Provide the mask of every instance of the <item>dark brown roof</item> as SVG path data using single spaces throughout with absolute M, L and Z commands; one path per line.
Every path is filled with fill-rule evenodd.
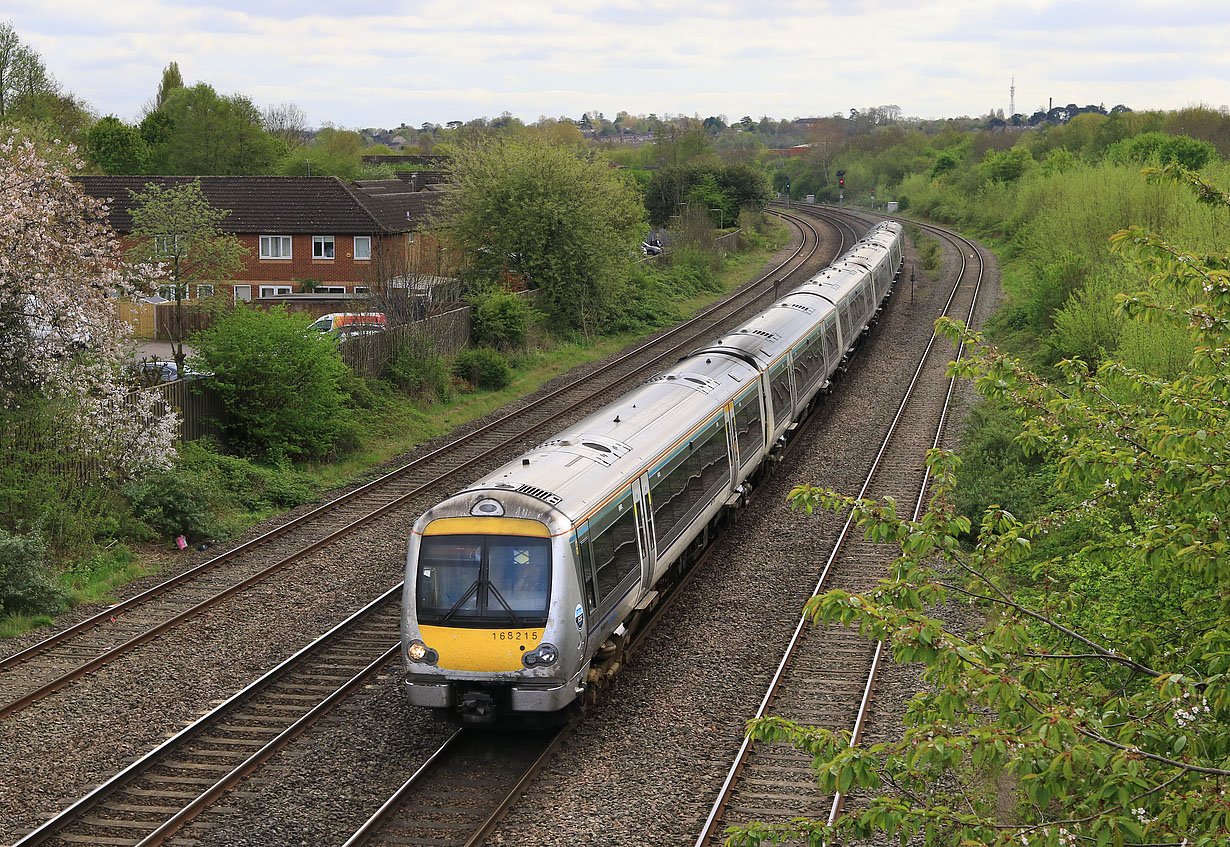
M 225 231 L 237 233 L 268 233 L 291 234 L 322 233 L 339 235 L 405 232 L 420 229 L 425 205 L 433 200 L 415 201 L 413 193 L 390 195 L 374 206 L 374 198 L 357 188 L 333 177 L 199 176 L 203 195 L 217 208 L 231 210 L 221 224 Z M 142 191 L 146 184 L 177 185 L 191 182 L 199 177 L 153 176 L 81 176 L 76 178 L 88 195 L 111 200 L 110 224 L 119 233 L 131 232 L 132 224 L 130 210 L 134 204 L 129 190 Z
M 432 215 L 440 200 L 440 194 L 428 192 L 412 192 L 403 184 L 403 190 L 399 192 L 386 190 L 383 185 L 370 193 L 357 185 L 347 186 L 359 198 L 361 203 L 386 231 L 394 232 L 399 231 L 418 230 L 430 225 Z

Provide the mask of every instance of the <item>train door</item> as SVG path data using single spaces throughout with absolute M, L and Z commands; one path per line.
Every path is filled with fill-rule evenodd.
M 638 544 L 641 556 L 642 576 L 642 586 L 646 588 L 654 583 L 654 571 L 657 558 L 653 522 L 652 497 L 650 492 L 648 474 L 638 477 L 632 487 L 633 505 L 636 516 L 636 521 Z

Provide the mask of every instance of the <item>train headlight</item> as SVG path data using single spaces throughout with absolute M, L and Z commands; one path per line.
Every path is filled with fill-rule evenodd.
M 407 658 L 412 662 L 430 664 L 434 665 L 438 660 L 438 653 L 433 649 L 427 647 L 422 641 L 415 639 L 409 643 L 406 649 Z
M 554 664 L 558 658 L 558 649 L 553 645 L 548 643 L 542 645 L 536 650 L 523 655 L 523 664 L 528 668 L 533 668 L 537 666 L 544 666 Z

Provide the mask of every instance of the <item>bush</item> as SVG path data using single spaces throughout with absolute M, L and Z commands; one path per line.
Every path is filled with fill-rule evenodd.
M 281 307 L 269 310 L 242 307 L 231 311 L 194 339 L 199 354 L 214 375 L 213 382 L 230 415 L 223 428 L 228 445 L 246 455 L 275 460 L 281 457 L 319 457 L 328 453 L 345 430 L 348 417 L 345 388 L 347 372 L 335 341 L 326 334 L 306 331 L 309 317 L 289 314 Z
M 444 403 L 450 401 L 452 394 L 450 373 L 446 362 L 426 337 L 416 336 L 410 338 L 398 349 L 385 368 L 384 378 L 394 386 L 409 395 Z
M 66 595 L 48 576 L 45 561 L 45 547 L 40 533 L 36 531 L 23 535 L 15 535 L 0 529 L 0 613 L 11 614 L 16 612 L 47 613 L 56 611 L 62 604 Z
M 484 348 L 461 351 L 453 365 L 454 374 L 472 385 L 489 390 L 497 390 L 507 387 L 512 381 L 511 370 L 507 361 L 498 351 Z
M 171 538 L 182 535 L 191 543 L 214 536 L 214 521 L 209 507 L 216 498 L 215 493 L 198 477 L 176 468 L 127 485 L 123 491 L 129 499 L 134 515 L 162 538 Z
M 257 513 L 293 507 L 309 501 L 317 494 L 317 488 L 307 475 L 299 473 L 285 463 L 270 465 L 260 464 L 241 457 L 223 455 L 207 440 L 185 443 L 174 468 L 125 487 L 132 519 L 148 529 L 147 537 L 168 539 L 183 534 L 190 542 L 226 536 L 235 528 L 232 512 L 237 508 Z
M 608 330 L 613 333 L 637 332 L 642 333 L 651 332 L 682 318 L 665 283 L 667 274 L 659 268 L 641 265 L 631 275 L 632 288 L 631 295 L 613 318 Z
M 523 298 L 507 292 L 490 293 L 474 301 L 472 311 L 472 337 L 475 345 L 502 350 L 521 349 L 525 347 L 529 326 L 534 314 L 533 310 Z

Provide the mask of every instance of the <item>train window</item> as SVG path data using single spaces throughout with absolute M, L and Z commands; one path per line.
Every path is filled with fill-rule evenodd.
M 550 565 L 549 542 L 544 538 L 489 536 L 487 544 L 487 588 L 486 606 L 491 614 L 506 612 L 519 619 L 544 617 L 547 611 L 551 578 Z
M 588 536 L 581 535 L 577 545 L 578 564 L 581 571 L 587 608 L 591 613 L 597 606 L 597 599 L 595 589 L 593 566 L 593 554 Z
M 822 336 L 818 334 L 811 339 L 806 344 L 795 357 L 795 383 L 801 395 L 811 388 L 823 371 L 822 350 Z
M 607 508 L 604 514 L 590 524 L 610 522 L 601 530 L 594 528 L 592 543 L 593 566 L 596 576 L 596 594 L 598 603 L 604 603 L 628 575 L 640 569 L 640 555 L 637 543 L 636 519 L 630 492 Z
M 791 393 L 789 381 L 789 371 L 787 367 L 787 362 L 784 360 L 769 373 L 769 380 L 775 426 L 779 426 L 790 419 L 791 405 Z
M 734 405 L 734 419 L 735 433 L 741 464 L 746 465 L 757 454 L 764 444 L 764 424 L 758 392 L 750 392 Z
M 730 478 L 730 462 L 725 418 L 721 418 L 697 434 L 689 446 L 674 456 L 651 480 L 651 496 L 654 507 L 654 527 L 659 551 L 664 550 L 678 538 L 687 526 L 712 498 L 720 487 L 728 486 Z
M 831 366 L 835 365 L 840 353 L 839 342 L 837 331 L 836 322 L 834 318 L 830 317 L 825 323 L 824 328 L 824 346 L 826 358 Z
M 443 623 L 447 621 L 468 625 L 511 622 L 514 626 L 545 623 L 549 603 L 551 572 L 550 544 L 548 539 L 537 537 L 469 535 L 425 536 L 420 547 L 416 594 L 419 620 L 425 623 Z

